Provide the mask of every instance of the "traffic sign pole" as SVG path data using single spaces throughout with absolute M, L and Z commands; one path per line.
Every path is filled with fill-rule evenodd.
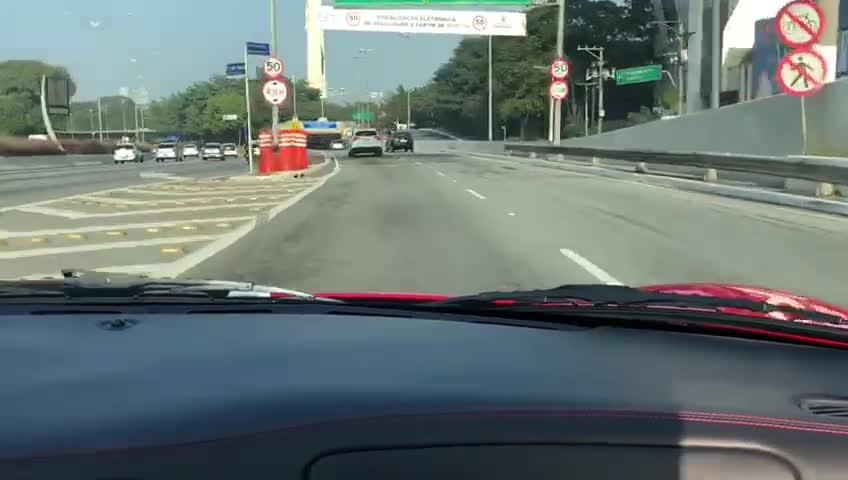
M 248 62 L 247 44 L 245 42 L 244 49 L 245 79 L 245 97 L 246 105 L 247 127 L 247 135 L 248 139 L 247 144 L 247 152 L 249 163 L 249 173 L 254 173 L 254 165 L 252 141 L 251 109 L 249 87 L 249 72 L 247 68 Z

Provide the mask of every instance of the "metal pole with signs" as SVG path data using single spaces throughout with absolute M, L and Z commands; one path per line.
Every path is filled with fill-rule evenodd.
M 244 59 L 245 73 L 244 77 L 245 87 L 245 92 L 247 131 L 247 150 L 249 169 L 249 173 L 254 173 L 254 163 L 252 143 L 253 142 L 252 131 L 252 120 L 250 96 L 249 83 L 249 76 L 247 73 L 248 51 L 247 45 L 244 46 Z
M 245 47 L 244 61 L 245 67 L 245 95 L 247 106 L 247 113 L 248 133 L 249 141 L 252 141 L 252 122 L 250 102 L 249 83 L 249 76 L 247 73 L 247 60 L 249 55 L 266 56 L 270 55 L 270 47 L 268 43 L 246 42 Z M 248 142 L 249 167 L 252 174 L 254 171 L 254 167 L 253 150 Z
M 564 39 L 565 17 L 566 12 L 565 7 L 565 0 L 557 0 L 558 7 L 557 10 L 558 19 L 557 26 L 557 37 L 556 53 L 558 58 L 562 58 L 564 54 Z M 561 135 L 561 120 L 562 110 L 561 99 L 555 99 L 554 106 L 554 130 L 553 141 L 554 145 L 560 145 Z
M 782 58 L 777 67 L 777 78 L 779 86 L 786 94 L 800 97 L 802 155 L 807 155 L 807 129 L 805 97 L 815 94 L 822 89 L 827 77 L 827 64 L 823 56 L 812 48 L 822 35 L 825 24 L 823 12 L 817 4 L 808 0 L 794 0 L 780 9 L 775 17 L 775 29 L 782 42 L 794 50 Z

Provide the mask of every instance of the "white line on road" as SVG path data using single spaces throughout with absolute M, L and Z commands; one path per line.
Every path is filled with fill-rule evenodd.
M 146 247 L 168 244 L 186 243 L 215 240 L 217 237 L 213 235 L 195 235 L 197 236 L 171 237 L 134 241 L 105 243 L 34 249 L 5 252 L 0 252 L 0 260 L 15 259 L 51 255 L 55 255 L 96 251 L 118 249 Z
M 623 284 L 613 277 L 607 272 L 572 250 L 563 248 L 559 250 L 563 255 L 571 260 L 597 279 L 598 280 L 608 285 L 621 285 Z
M 471 189 L 468 189 L 467 187 L 466 192 L 482 200 L 484 200 L 487 198 L 486 197 Z
M 443 173 L 444 172 L 439 171 L 437 171 L 437 174 L 443 177 L 447 176 Z
M 414 163 L 417 165 L 422 165 L 422 163 L 417 161 Z

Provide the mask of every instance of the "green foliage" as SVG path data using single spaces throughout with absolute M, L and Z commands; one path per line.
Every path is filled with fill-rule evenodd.
M 239 130 L 244 124 L 246 114 L 243 79 L 231 79 L 221 76 L 216 76 L 206 81 L 196 83 L 184 90 L 164 99 L 152 103 L 146 116 L 145 126 L 163 133 L 177 133 L 189 138 L 227 140 L 237 140 Z M 250 80 L 252 128 L 254 132 L 271 127 L 271 107 L 261 96 L 262 80 Z M 321 113 L 320 90 L 310 88 L 304 80 L 298 80 L 297 85 L 297 111 L 299 119 L 317 119 Z M 325 102 L 325 115 L 331 119 L 349 119 L 354 107 L 349 107 Z M 294 90 L 289 82 L 289 99 L 280 107 L 280 117 L 282 122 L 294 116 L 293 99 Z M 224 114 L 237 114 L 241 121 L 223 121 Z
M 0 135 L 22 135 L 43 132 L 40 108 L 40 97 L 41 79 L 43 75 L 54 78 L 72 78 L 64 67 L 50 65 L 43 62 L 32 60 L 11 60 L 0 63 Z M 72 79 L 70 85 L 70 95 L 74 94 L 77 88 Z
M 546 66 L 555 58 L 557 18 L 557 7 L 544 6 L 530 9 L 527 14 L 528 37 L 493 37 L 494 116 L 495 128 L 506 123 L 509 132 L 522 132 L 522 136 L 544 136 L 548 111 L 547 86 L 549 82 L 547 70 L 534 67 Z M 651 0 L 628 0 L 616 2 L 609 0 L 566 0 L 566 20 L 565 55 L 572 64 L 571 91 L 564 110 L 573 114 L 565 116 L 564 129 L 571 123 L 582 123 L 583 89 L 573 84 L 582 80 L 593 59 L 589 54 L 576 50 L 581 45 L 605 47 L 608 65 L 621 68 L 652 63 L 651 30 L 649 23 L 653 19 Z M 487 72 L 488 40 L 484 38 L 465 38 L 455 49 L 451 58 L 437 70 L 429 83 L 412 94 L 412 120 L 420 127 L 438 126 L 470 136 L 485 137 L 487 126 L 488 76 Z M 606 118 L 626 118 L 627 112 L 636 111 L 643 105 L 653 106 L 653 85 L 618 87 L 607 81 Z M 405 92 L 401 88 L 385 101 L 384 108 L 391 118 L 399 103 L 405 105 Z

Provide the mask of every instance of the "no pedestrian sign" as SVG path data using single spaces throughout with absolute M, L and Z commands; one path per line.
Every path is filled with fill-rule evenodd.
M 555 81 L 551 83 L 549 89 L 549 93 L 551 97 L 557 100 L 561 100 L 567 97 L 569 91 L 568 84 L 564 81 Z
M 265 83 L 262 90 L 263 96 L 267 102 L 273 105 L 278 105 L 285 101 L 287 97 L 287 87 L 281 80 L 270 80 Z
M 775 17 L 777 34 L 783 43 L 792 48 L 806 47 L 818 41 L 824 31 L 824 16 L 820 7 L 814 2 L 807 0 L 795 0 L 782 7 Z
M 824 57 L 815 51 L 808 49 L 800 49 L 792 52 L 783 57 L 777 66 L 777 80 L 783 92 L 789 95 L 802 97 L 811 95 L 819 91 L 823 86 L 827 72 L 827 66 Z

